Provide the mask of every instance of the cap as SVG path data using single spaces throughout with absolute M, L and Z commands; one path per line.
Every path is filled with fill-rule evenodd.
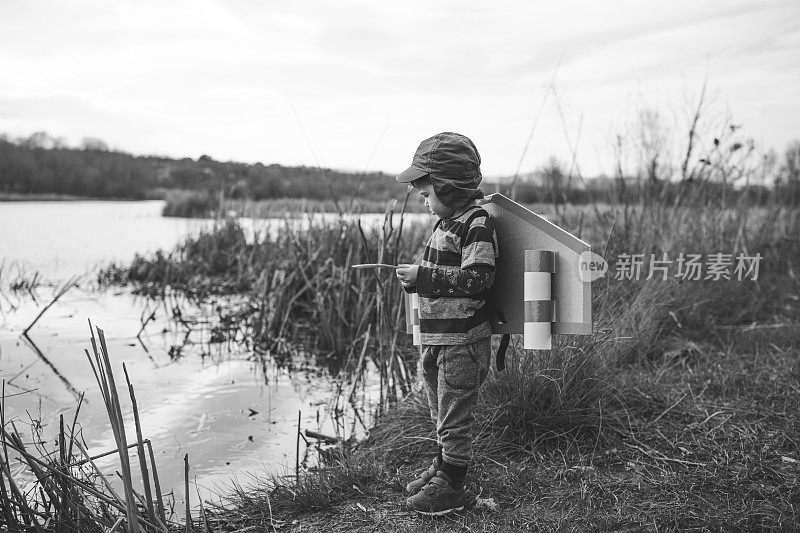
M 451 132 L 443 132 L 422 141 L 414 154 L 411 166 L 394 178 L 401 183 L 408 183 L 429 174 L 442 176 L 459 175 L 474 176 L 476 172 L 480 175 L 479 169 L 481 160 L 476 147 L 470 139 L 463 135 Z
M 443 132 L 422 141 L 414 155 L 411 166 L 395 178 L 398 182 L 407 183 L 425 176 L 430 177 L 436 197 L 445 205 L 455 209 L 473 200 L 485 196 L 479 187 L 482 177 L 480 169 L 481 158 L 473 142 L 464 135 L 451 132 Z

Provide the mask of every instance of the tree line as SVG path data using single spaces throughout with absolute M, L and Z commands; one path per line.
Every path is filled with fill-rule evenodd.
M 134 199 L 159 198 L 168 190 L 183 190 L 237 199 L 301 198 L 319 200 L 356 198 L 379 201 L 402 197 L 407 188 L 382 172 L 360 173 L 301 166 L 294 167 L 217 161 L 205 154 L 196 160 L 134 155 L 110 149 L 101 139 L 85 138 L 79 147 L 69 147 L 60 139 L 38 132 L 28 137 L 14 140 L 0 135 L 0 193 L 65 195 L 100 198 Z M 552 158 L 539 170 L 529 175 L 484 183 L 484 192 L 503 192 L 524 203 L 563 203 L 663 201 L 679 202 L 699 194 L 709 201 L 730 202 L 743 197 L 756 203 L 773 202 L 800 206 L 800 141 L 792 142 L 781 158 L 773 151 L 755 164 L 743 163 L 754 159 L 738 157 L 744 149 L 739 142 L 723 147 L 716 138 L 714 148 L 683 168 L 680 180 L 670 179 L 662 164 L 653 159 L 632 172 L 623 172 L 621 164 L 615 176 L 584 179 L 565 163 Z
M 274 164 L 223 162 L 204 155 L 195 160 L 188 158 L 179 159 L 151 156 L 136 156 L 123 152 L 110 150 L 101 140 L 86 138 L 80 147 L 70 147 L 40 132 L 27 138 L 14 140 L 0 137 L 0 192 L 22 194 L 58 194 L 99 198 L 142 199 L 162 196 L 165 190 L 175 189 L 223 193 L 226 197 L 258 200 L 276 198 L 302 198 L 323 200 L 352 196 L 372 200 L 384 200 L 404 193 L 406 186 L 395 182 L 391 176 L 380 172 L 356 173 L 302 166 L 292 167 Z

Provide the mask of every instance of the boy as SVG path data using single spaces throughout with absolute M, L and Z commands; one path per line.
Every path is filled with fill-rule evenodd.
M 422 373 L 432 418 L 436 424 L 439 451 L 431 466 L 407 486 L 409 507 L 422 514 L 438 515 L 470 507 L 476 502 L 476 497 L 464 489 L 464 480 L 472 455 L 472 441 L 474 430 L 474 410 L 479 388 L 485 379 L 489 369 L 491 329 L 488 320 L 486 295 L 494 280 L 497 245 L 492 223 L 486 211 L 476 205 L 475 200 L 484 196 L 478 186 L 481 180 L 480 157 L 474 144 L 465 136 L 446 131 L 421 142 L 410 167 L 395 178 L 399 182 L 412 184 L 422 195 L 429 210 L 439 218 L 419 264 L 398 266 L 395 274 L 407 292 L 417 292 L 419 296 L 419 313 L 422 349 Z

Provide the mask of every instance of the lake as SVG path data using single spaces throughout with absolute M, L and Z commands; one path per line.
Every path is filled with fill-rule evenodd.
M 86 391 L 78 422 L 92 455 L 115 448 L 105 408 L 83 349 L 90 348 L 88 319 L 105 331 L 123 405 L 130 443 L 135 440 L 130 405 L 125 390 L 121 364 L 125 362 L 136 392 L 144 438 L 152 439 L 163 493 L 174 489 L 177 514 L 183 506 L 183 455 L 189 453 L 190 475 L 203 499 L 226 492 L 232 480 L 245 486 L 266 472 L 294 472 L 299 412 L 301 428 L 346 438 L 353 434 L 363 435 L 370 420 L 368 411 L 356 416 L 337 399 L 342 383 L 301 355 L 287 365 L 232 343 L 211 342 L 209 330 L 214 317 L 213 304 L 199 307 L 179 299 L 157 302 L 133 295 L 127 288 L 100 290 L 92 281 L 94 268 L 110 261 L 127 262 L 136 254 L 171 248 L 184 238 L 214 223 L 209 220 L 166 218 L 161 216 L 162 202 L 0 202 L 0 260 L 3 264 L 0 295 L 0 376 L 6 383 L 6 419 L 16 419 L 21 432 L 33 420 L 40 420 L 46 436 L 54 434 L 61 414 L 68 423 L 73 419 L 79 392 Z M 52 297 L 59 284 L 73 275 L 84 275 L 84 281 L 52 306 L 29 332 L 30 341 L 20 335 Z M 37 271 L 46 283 L 31 293 L 9 291 L 7 284 L 21 273 Z M 248 231 L 277 231 L 284 219 L 242 221 Z M 97 462 L 103 473 L 115 479 L 119 461 L 111 455 Z M 189 320 L 190 327 L 171 319 L 176 305 Z M 368 383 L 359 394 L 368 404 L 373 390 Z M 364 215 L 365 225 L 376 224 L 383 215 Z M 289 222 L 302 225 L 310 222 L 306 216 Z M 190 501 L 194 507 L 199 502 L 193 486 Z M 144 320 L 154 312 L 154 320 Z

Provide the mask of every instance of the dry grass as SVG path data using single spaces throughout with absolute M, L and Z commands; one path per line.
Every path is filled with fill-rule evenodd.
M 440 531 L 690 531 L 794 531 L 800 524 L 797 508 L 800 497 L 800 403 L 797 322 L 781 329 L 731 329 L 713 343 L 701 344 L 685 341 L 656 360 L 620 369 L 612 384 L 625 393 L 613 414 L 618 420 L 605 431 L 603 438 L 564 434 L 530 449 L 508 442 L 483 425 L 469 486 L 486 500 L 474 510 L 439 519 L 421 518 L 404 510 L 403 485 L 427 465 L 435 451 L 426 405 L 415 395 L 382 417 L 368 440 L 348 452 L 346 460 L 330 464 L 324 474 L 309 472 L 300 485 L 336 489 L 327 500 L 295 491 L 294 478 L 273 479 L 218 514 L 236 532 L 269 525 L 256 514 L 271 504 L 273 525 L 281 525 L 280 531 L 416 531 L 424 528 Z M 480 412 L 494 409 L 484 403 Z
M 170 253 L 159 252 L 149 257 L 138 256 L 124 268 L 112 267 L 100 274 L 102 283 L 133 283 L 139 293 L 162 297 L 174 290 L 201 301 L 213 295 L 239 293 L 243 298 L 243 304 L 225 309 L 221 322 L 228 325 L 227 335 L 246 337 L 252 348 L 281 358 L 298 349 L 311 350 L 359 380 L 365 366 L 358 356 L 365 352 L 381 374 L 383 399 L 388 401 L 408 392 L 415 362 L 410 341 L 403 333 L 402 290 L 389 270 L 353 270 L 351 265 L 372 262 L 394 263 L 412 261 L 422 246 L 426 228 L 403 220 L 395 222 L 394 205 L 390 203 L 382 224 L 376 228 L 363 228 L 356 217 L 343 217 L 330 221 L 312 219 L 306 227 L 287 218 L 277 231 L 265 231 L 248 238 L 244 229 L 234 219 L 221 219 L 215 228 L 187 241 Z
M 255 219 L 282 217 L 293 217 L 316 213 L 333 213 L 340 209 L 347 213 L 384 213 L 387 201 L 383 200 L 373 200 L 351 197 L 338 206 L 333 200 L 324 200 L 301 198 L 275 198 L 259 200 L 233 199 L 228 198 L 220 199 L 219 195 L 206 191 L 169 190 L 165 197 L 166 202 L 163 212 L 164 216 L 182 217 L 213 218 L 222 214 Z M 426 213 L 427 209 L 419 198 L 411 198 L 406 208 L 407 212 Z
M 748 196 L 717 197 L 718 187 L 687 184 L 683 187 L 644 189 L 639 202 L 553 209 L 554 222 L 587 241 L 612 264 L 610 275 L 593 283 L 595 331 L 592 336 L 560 338 L 551 352 L 535 357 L 516 351 L 505 374 L 492 374 L 482 390 L 472 483 L 495 503 L 442 521 L 423 520 L 404 512 L 402 488 L 410 476 L 427 464 L 434 449 L 433 427 L 421 397 L 400 387 L 405 400 L 389 408 L 362 443 L 345 443 L 339 453 L 325 453 L 321 469 L 304 473 L 299 478 L 274 476 L 252 489 L 242 490 L 213 513 L 214 520 L 235 531 L 257 528 L 407 531 L 425 527 L 438 530 L 794 530 L 797 526 L 798 404 L 797 330 L 800 313 L 800 284 L 795 273 L 800 259 L 800 212 L 777 201 L 748 205 Z M 367 236 L 343 222 L 299 232 L 287 231 L 278 238 L 251 245 L 231 223 L 182 247 L 176 254 L 138 260 L 119 280 L 138 282 L 143 290 L 171 286 L 199 296 L 238 289 L 250 295 L 253 306 L 246 323 L 269 348 L 306 338 L 307 345 L 341 357 L 343 371 L 358 380 L 357 354 L 364 351 L 381 361 L 381 376 L 413 371 L 413 353 L 403 336 L 399 289 L 379 273 L 350 271 L 349 265 L 360 262 L 394 262 L 415 256 L 425 231 L 402 235 L 392 227 Z M 665 254 L 674 261 L 680 253 L 711 254 L 761 254 L 759 280 L 645 280 L 649 256 Z M 640 280 L 614 279 L 614 258 L 623 252 L 647 257 Z M 741 170 L 719 161 L 704 179 Z M 408 388 L 412 380 L 394 378 Z
M 746 212 L 709 210 L 698 217 L 683 206 L 671 209 L 621 206 L 593 214 L 584 211 L 570 222 L 568 210 L 560 224 L 575 232 L 579 223 L 592 230 L 595 250 L 648 254 L 650 250 L 735 253 L 742 250 L 763 255 L 759 281 L 639 281 L 604 279 L 595 282 L 595 335 L 559 340 L 551 353 L 534 358 L 520 353 L 511 356 L 507 372 L 492 375 L 482 390 L 472 487 L 491 497 L 499 510 L 483 508 L 439 521 L 416 518 L 403 510 L 402 487 L 417 470 L 425 467 L 435 449 L 433 427 L 422 399 L 415 394 L 390 410 L 371 431 L 369 439 L 350 448 L 324 471 L 324 486 L 338 487 L 359 475 L 353 465 L 370 472 L 373 482 L 355 492 L 343 490 L 328 501 L 293 492 L 294 479 L 274 478 L 259 489 L 262 498 L 240 502 L 221 514 L 242 529 L 256 523 L 247 517 L 269 495 L 277 519 L 299 531 L 324 525 L 330 530 L 406 531 L 426 527 L 443 531 L 574 530 L 792 530 L 799 525 L 795 510 L 800 492 L 796 473 L 800 459 L 797 406 L 800 400 L 797 327 L 800 314 L 800 285 L 794 273 L 800 254 L 800 218 L 795 210 L 759 208 Z M 323 483 L 316 472 L 309 472 L 301 483 Z
M 114 531 L 166 533 L 177 530 L 179 525 L 167 518 L 165 500 L 161 493 L 154 456 L 149 440 L 144 439 L 141 433 L 137 405 L 133 386 L 125 373 L 136 429 L 135 443 L 129 446 L 125 430 L 120 399 L 103 331 L 98 328 L 91 331 L 92 352 L 86 351 L 89 364 L 98 384 L 117 446 L 113 451 L 90 457 L 81 429 L 77 421 L 83 401 L 83 393 L 79 398 L 71 425 L 66 424 L 62 413 L 56 438 L 45 435 L 41 421 L 32 418 L 26 426 L 30 433 L 27 438 L 18 430 L 21 420 L 8 420 L 5 416 L 5 381 L 3 379 L 0 414 L 0 525 L 5 531 L 66 532 L 101 532 Z M 116 454 L 120 461 L 120 473 L 125 493 L 121 496 L 94 463 L 100 456 Z M 134 469 L 127 450 L 136 446 L 143 489 L 134 486 L 132 479 Z

